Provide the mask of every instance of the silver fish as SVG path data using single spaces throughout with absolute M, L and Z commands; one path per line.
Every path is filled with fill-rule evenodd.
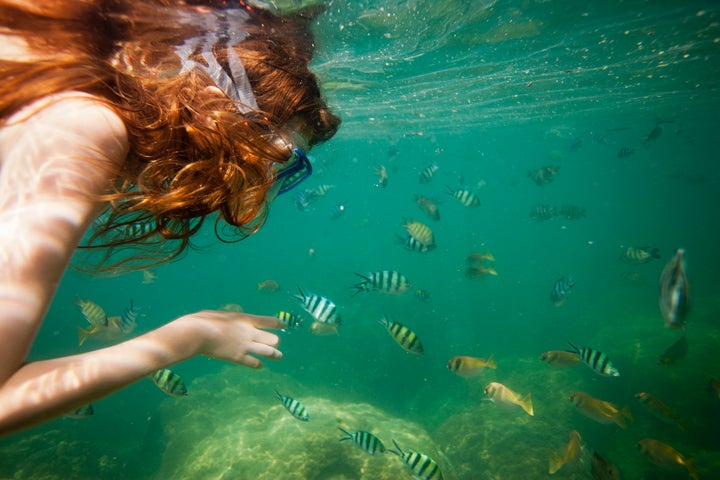
M 422 453 L 410 450 L 404 452 L 400 447 L 397 442 L 392 440 L 397 450 L 387 450 L 397 455 L 401 458 L 404 464 L 411 470 L 418 480 L 443 480 L 443 475 L 438 465 L 433 459 Z
M 356 290 L 353 296 L 361 292 L 376 291 L 387 294 L 398 295 L 407 292 L 412 286 L 405 276 L 400 272 L 392 270 L 383 270 L 375 272 L 371 272 L 366 275 L 355 273 L 364 280 L 353 286 Z
M 276 391 L 275 392 L 277 397 L 285 407 L 293 416 L 299 420 L 304 421 L 309 421 L 309 415 L 304 405 L 298 401 L 289 396 L 285 396 Z
M 607 355 L 597 350 L 586 347 L 579 347 L 569 342 L 568 342 L 574 351 L 592 370 L 601 375 L 606 376 L 616 377 L 620 376 L 619 371 L 615 368 Z
M 375 455 L 375 453 L 384 453 L 386 449 L 384 445 L 377 436 L 369 432 L 359 430 L 351 433 L 341 427 L 337 427 L 346 435 L 339 439 L 341 441 L 346 440 L 350 440 L 362 450 L 370 455 Z
M 660 288 L 659 303 L 661 312 L 665 323 L 665 327 L 670 328 L 683 328 L 685 324 L 690 304 L 690 297 L 688 279 L 685 271 L 684 250 L 678 249 L 674 257 L 668 262 L 663 271 L 660 278 Z

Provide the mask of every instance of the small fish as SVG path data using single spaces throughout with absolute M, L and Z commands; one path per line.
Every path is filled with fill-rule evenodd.
M 635 397 L 648 411 L 667 424 L 674 425 L 681 430 L 685 430 L 679 419 L 666 404 L 656 397 L 646 392 L 640 392 L 635 395 Z
M 561 457 L 551 450 L 549 450 L 549 473 L 554 474 L 562 468 L 566 466 L 572 466 L 576 464 L 582 454 L 583 448 L 579 432 L 573 430 L 570 435 L 570 439 L 565 448 L 565 453 Z
M 185 385 L 180 376 L 175 373 L 171 370 L 167 368 L 164 368 L 157 371 L 152 375 L 152 379 L 156 386 L 169 395 L 174 396 L 187 396 L 187 390 Z
M 485 266 L 480 265 L 476 266 L 470 266 L 466 268 L 465 275 L 466 278 L 480 278 L 484 277 L 488 275 L 497 276 L 498 274 L 493 266 Z
M 75 302 L 80 308 L 83 315 L 89 323 L 95 326 L 104 327 L 108 325 L 108 320 L 105 311 L 97 304 L 89 300 L 78 299 Z
M 603 376 L 614 377 L 619 377 L 620 375 L 618 370 L 614 366 L 607 355 L 597 350 L 586 347 L 578 347 L 570 342 L 568 342 L 575 353 L 577 353 L 587 366 L 597 373 Z
M 466 207 L 479 207 L 481 203 L 479 197 L 474 193 L 468 190 L 464 189 L 453 190 L 451 187 L 447 186 L 446 187 L 450 195 L 457 200 Z
M 435 248 L 435 245 L 427 245 L 420 242 L 415 239 L 412 235 L 408 235 L 404 238 L 398 235 L 396 237 L 399 243 L 403 245 L 407 250 L 414 251 L 420 253 L 426 253 Z
M 297 193 L 295 197 L 295 205 L 299 210 L 303 210 L 307 209 L 311 202 L 313 198 L 311 197 L 312 191 L 307 189 Z
M 643 141 L 643 143 L 646 147 L 648 142 L 654 141 L 658 139 L 662 135 L 663 131 L 663 129 L 660 122 L 655 125 L 655 126 L 647 135 Z
M 669 445 L 650 438 L 646 438 L 638 442 L 637 446 L 641 453 L 643 453 L 648 460 L 658 466 L 668 471 L 678 473 L 687 471 L 691 478 L 695 480 L 699 479 L 697 470 L 693 461 L 685 457 L 679 452 Z
M 420 355 L 424 352 L 421 341 L 415 333 L 407 327 L 397 322 L 394 322 L 384 317 L 379 321 L 388 331 L 394 340 L 408 353 Z
M 466 258 L 466 264 L 468 265 L 475 266 L 481 264 L 485 262 L 494 262 L 495 258 L 491 252 L 487 252 L 485 253 L 470 253 Z
M 586 211 L 587 210 L 575 205 L 561 205 L 558 210 L 558 215 L 568 220 L 577 220 L 586 217 Z
M 685 358 L 687 354 L 688 346 L 686 335 L 684 334 L 669 347 L 665 351 L 660 357 L 658 364 L 663 365 L 673 365 L 678 363 Z
M 439 210 L 436 204 L 430 199 L 424 196 L 420 195 L 415 195 L 415 201 L 422 211 L 426 213 L 430 219 L 437 221 L 440 220 L 440 215 Z
M 300 294 L 294 297 L 301 301 L 303 308 L 316 320 L 311 327 L 311 332 L 321 335 L 333 333 L 337 333 L 337 327 L 342 322 L 336 304 L 329 299 L 320 295 L 314 294 L 307 295 L 298 287 Z
M 384 453 L 386 449 L 384 445 L 377 436 L 369 432 L 359 430 L 351 433 L 341 427 L 337 427 L 346 435 L 339 439 L 341 441 L 348 440 L 352 440 L 354 444 L 362 450 L 370 455 L 375 455 L 375 453 Z
M 156 274 L 150 270 L 149 269 L 145 269 L 141 271 L 143 277 L 142 284 L 147 285 L 154 283 L 156 279 Z
M 244 313 L 244 310 L 242 306 L 238 304 L 229 303 L 223 305 L 218 308 L 218 310 L 223 311 L 229 312 Z
M 311 191 L 311 196 L 314 197 L 320 197 L 324 196 L 330 191 L 335 188 L 335 185 L 325 184 L 321 184 Z
M 134 306 L 133 300 L 130 300 L 129 306 L 124 309 L 119 318 L 119 327 L 123 332 L 130 333 L 135 327 L 138 314 Z
M 87 404 L 76 409 L 70 412 L 65 414 L 64 417 L 75 419 L 81 419 L 88 418 L 94 414 L 94 409 L 92 404 Z
M 303 421 L 309 421 L 309 415 L 304 405 L 298 401 L 288 396 L 284 396 L 275 390 L 276 396 L 290 413 L 297 419 Z
M 143 221 L 123 224 L 118 227 L 118 232 L 124 237 L 138 239 L 145 238 L 153 235 L 157 232 L 156 224 L 152 219 L 147 221 Z
M 555 207 L 548 204 L 539 204 L 532 207 L 529 215 L 533 220 L 538 221 L 548 221 L 557 216 L 557 211 Z
M 558 174 L 560 166 L 554 165 L 548 165 L 538 169 L 529 171 L 528 176 L 536 185 L 540 186 L 545 185 L 552 182 Z
M 573 287 L 576 285 L 571 276 L 563 277 L 555 281 L 555 282 L 551 291 L 550 298 L 553 303 L 556 307 L 560 307 L 564 304 L 571 292 Z
M 421 289 L 417 289 L 414 294 L 416 299 L 420 301 L 426 301 L 430 298 L 430 294 L 427 290 Z
M 336 204 L 331 210 L 329 216 L 331 220 L 336 220 L 340 218 L 346 211 L 346 206 L 343 204 Z
M 437 164 L 432 164 L 427 167 L 423 169 L 419 175 L 419 183 L 429 183 L 439 168 Z
M 658 248 L 649 246 L 640 247 L 630 246 L 623 251 L 620 256 L 620 260 L 629 265 L 637 265 L 649 263 L 652 260 L 661 258 Z
M 435 246 L 435 241 L 433 231 L 427 226 L 419 222 L 412 220 L 405 220 L 403 225 L 407 231 L 409 235 L 413 237 L 418 242 L 429 247 Z
M 690 305 L 690 296 L 688 280 L 685 270 L 684 249 L 678 249 L 675 255 L 665 267 L 660 278 L 660 287 L 659 304 L 666 328 L 684 328 Z
M 571 402 L 577 409 L 582 414 L 591 419 L 603 424 L 615 423 L 623 429 L 627 429 L 627 420 L 633 420 L 628 406 L 620 409 L 615 405 L 609 402 L 595 398 L 583 392 L 578 391 L 571 394 L 569 398 Z
M 285 323 L 285 327 L 282 331 L 289 331 L 294 330 L 302 326 L 303 319 L 300 316 L 290 312 L 285 311 L 281 311 L 276 314 L 276 317 Z
M 497 367 L 492 354 L 487 359 L 465 356 L 456 356 L 450 359 L 447 365 L 447 368 L 461 377 L 468 378 L 479 376 L 484 370 L 486 368 L 496 369 Z
M 363 279 L 363 281 L 353 286 L 356 290 L 353 296 L 361 292 L 375 291 L 392 295 L 399 295 L 408 291 L 412 286 L 405 276 L 400 272 L 392 270 L 381 270 L 383 271 L 371 272 L 365 275 L 354 273 Z
M 520 406 L 529 416 L 534 416 L 534 412 L 530 393 L 520 399 L 521 396 L 504 385 L 496 382 L 491 382 L 485 387 L 484 392 L 489 399 L 495 403 L 507 405 L 515 405 Z
M 114 341 L 123 338 L 133 331 L 136 326 L 137 313 L 133 306 L 132 300 L 130 306 L 123 310 L 121 316 L 113 316 L 108 318 L 106 326 L 101 326 L 95 325 L 88 329 L 77 327 L 78 337 L 78 343 L 81 347 L 87 339 L 91 337 L 96 340 L 105 341 Z
M 403 462 L 412 472 L 415 476 L 417 480 L 443 480 L 443 476 L 438 464 L 433 459 L 422 453 L 410 450 L 404 452 L 395 440 L 393 440 L 396 450 L 389 449 L 388 451 L 397 455 L 401 458 Z
M 596 451 L 593 454 L 591 472 L 594 480 L 622 480 L 619 472 L 616 466 L 612 464 L 605 458 Z
M 629 147 L 625 146 L 624 146 L 619 149 L 617 153 L 617 157 L 623 159 L 631 156 L 635 153 L 633 149 Z
M 257 291 L 272 293 L 278 292 L 280 290 L 280 286 L 278 282 L 272 279 L 268 279 L 258 283 L 257 286 Z
M 580 357 L 578 353 L 566 351 L 559 351 L 555 350 L 553 351 L 547 351 L 540 356 L 541 361 L 553 366 L 561 368 L 568 368 L 577 365 L 580 361 Z
M 385 165 L 375 168 L 375 172 L 378 176 L 378 180 L 375 184 L 376 187 L 383 188 L 387 187 L 388 180 L 388 176 L 387 171 Z

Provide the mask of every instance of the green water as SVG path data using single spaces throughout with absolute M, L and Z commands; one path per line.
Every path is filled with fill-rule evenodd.
M 72 271 L 66 275 L 33 350 L 32 359 L 65 355 L 103 346 L 91 340 L 78 348 L 75 327 L 84 325 L 75 298 L 90 298 L 115 315 L 133 298 L 141 313 L 136 335 L 185 313 L 235 302 L 251 313 L 300 312 L 295 286 L 332 298 L 344 316 L 339 336 L 314 337 L 306 329 L 282 335 L 283 360 L 257 372 L 207 359 L 194 359 L 173 367 L 188 385 L 189 396 L 171 399 L 146 379 L 96 403 L 94 417 L 78 420 L 63 418 L 0 440 L 0 479 L 164 479 L 169 478 L 392 479 L 413 477 L 394 455 L 369 457 L 342 437 L 336 426 L 372 431 L 390 448 L 395 438 L 403 449 L 422 451 L 439 462 L 446 479 L 590 478 L 590 455 L 596 450 L 617 465 L 626 480 L 690 478 L 652 465 L 634 447 L 644 437 L 664 441 L 695 461 L 702 479 L 720 478 L 720 400 L 706 394 L 708 380 L 720 377 L 720 258 L 718 254 L 720 189 L 716 135 L 720 125 L 720 9 L 715 1 L 415 1 L 334 2 L 313 26 L 319 47 L 314 65 L 329 102 L 344 121 L 335 139 L 311 152 L 316 174 L 302 188 L 330 184 L 337 187 L 303 211 L 296 208 L 293 192 L 275 201 L 267 224 L 256 236 L 235 245 L 218 244 L 209 230 L 201 233 L 201 248 L 174 264 L 155 269 L 156 281 L 145 285 L 141 274 L 95 280 Z M 672 368 L 656 362 L 679 333 L 664 329 L 658 306 L 657 282 L 663 267 L 678 247 L 685 248 L 692 294 L 687 357 Z M 538 361 L 542 351 L 567 348 L 567 339 L 609 354 L 622 376 L 602 378 L 583 365 L 564 371 Z M 567 397 L 577 389 L 632 410 L 634 419 L 626 429 L 594 422 L 578 413 Z M 355 273 L 397 269 L 413 283 L 413 290 L 400 296 L 366 293 L 351 297 Z M 419 220 L 433 229 L 438 248 L 425 254 L 408 251 L 396 243 L 404 218 Z M 535 416 L 483 401 L 483 388 L 494 380 L 533 398 Z M 377 322 L 384 314 L 413 328 L 425 346 L 424 356 L 411 356 L 400 349 Z M 580 431 L 586 450 L 577 466 L 547 474 L 548 449 L 561 453 L 572 429 Z M 492 353 L 499 367 L 472 379 L 459 378 L 444 367 L 455 354 L 487 357 Z M 684 432 L 661 422 L 642 409 L 633 396 L 644 390 L 662 399 L 684 420 Z M 587 211 L 586 218 L 535 221 L 529 211 L 538 204 L 579 206 Z M 497 276 L 465 278 L 465 258 L 470 252 L 492 252 Z M 631 267 L 618 259 L 626 246 L 658 246 L 662 259 Z M 274 397 L 274 389 L 303 401 L 312 419 L 307 423 L 295 421 Z M 556 308 L 548 298 L 555 279 L 571 274 L 577 283 L 564 305 Z M 467 209 L 446 193 L 446 186 L 476 190 L 483 205 Z M 555 181 L 538 187 L 527 173 L 547 165 L 561 166 Z M 413 202 L 417 193 L 436 200 L 442 219 L 433 222 Z M 418 173 L 433 162 L 440 167 L 430 183 L 419 184 Z M 282 287 L 277 293 L 257 292 L 258 282 L 274 278 Z M 385 166 L 389 177 L 386 188 L 376 187 L 378 167 Z M 418 287 L 431 294 L 425 302 L 413 296 Z M 337 204 L 346 206 L 343 216 L 330 218 Z M 659 122 L 663 133 L 644 141 Z M 617 157 L 623 146 L 634 150 L 631 156 Z

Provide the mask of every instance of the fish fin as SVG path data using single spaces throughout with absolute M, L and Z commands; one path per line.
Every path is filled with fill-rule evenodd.
M 532 403 L 531 394 L 529 393 L 523 398 L 518 401 L 519 405 L 531 416 L 534 416 L 534 412 Z
M 549 474 L 553 474 L 557 472 L 562 467 L 564 463 L 563 459 L 554 452 L 548 448 L 549 458 Z
M 684 462 L 684 465 L 687 469 L 690 476 L 693 480 L 699 480 L 699 476 L 694 461 L 695 460 L 689 459 Z
M 626 406 L 617 413 L 613 418 L 614 422 L 623 429 L 627 429 L 627 424 L 626 420 L 632 420 L 632 416 L 630 412 L 629 407 Z
M 404 458 L 404 453 L 401 448 L 398 444 L 393 438 L 392 441 L 397 450 L 389 449 L 387 449 L 387 451 L 395 454 L 402 458 L 403 456 Z
M 301 301 L 304 301 L 305 297 L 306 297 L 304 293 L 300 287 L 296 285 L 298 290 L 300 293 L 300 295 L 293 295 L 293 297 Z
M 454 191 L 450 186 L 446 185 L 446 188 L 449 194 L 452 195 L 455 193 L 455 189 Z
M 337 427 L 346 435 L 338 440 L 341 440 L 339 441 L 347 440 L 351 440 L 352 438 L 352 434 L 346 430 L 339 426 Z
M 568 340 L 568 343 L 571 347 L 573 349 L 572 352 L 578 354 L 578 355 L 580 354 L 580 350 L 578 347 Z
M 490 354 L 487 361 L 487 367 L 493 369 L 497 369 L 497 365 L 494 359 L 494 358 L 493 354 Z
M 99 326 L 93 326 L 88 329 L 84 329 L 80 327 L 77 327 L 78 339 L 78 345 L 81 347 L 88 337 L 94 334 L 99 330 Z

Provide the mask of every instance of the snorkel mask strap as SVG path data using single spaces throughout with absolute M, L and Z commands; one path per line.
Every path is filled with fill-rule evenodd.
M 259 109 L 249 80 L 241 60 L 232 45 L 245 39 L 248 35 L 242 28 L 249 18 L 246 10 L 234 9 L 196 15 L 203 15 L 202 23 L 205 33 L 201 36 L 189 39 L 175 49 L 175 53 L 181 60 L 180 74 L 198 68 L 207 73 L 221 90 L 231 99 L 237 102 L 237 106 L 241 113 L 245 113 Z M 222 67 L 213 52 L 213 47 L 218 44 L 226 46 L 227 58 L 227 68 Z M 194 54 L 199 53 L 208 66 L 189 58 Z M 193 18 L 189 21 L 197 24 L 197 19 Z

